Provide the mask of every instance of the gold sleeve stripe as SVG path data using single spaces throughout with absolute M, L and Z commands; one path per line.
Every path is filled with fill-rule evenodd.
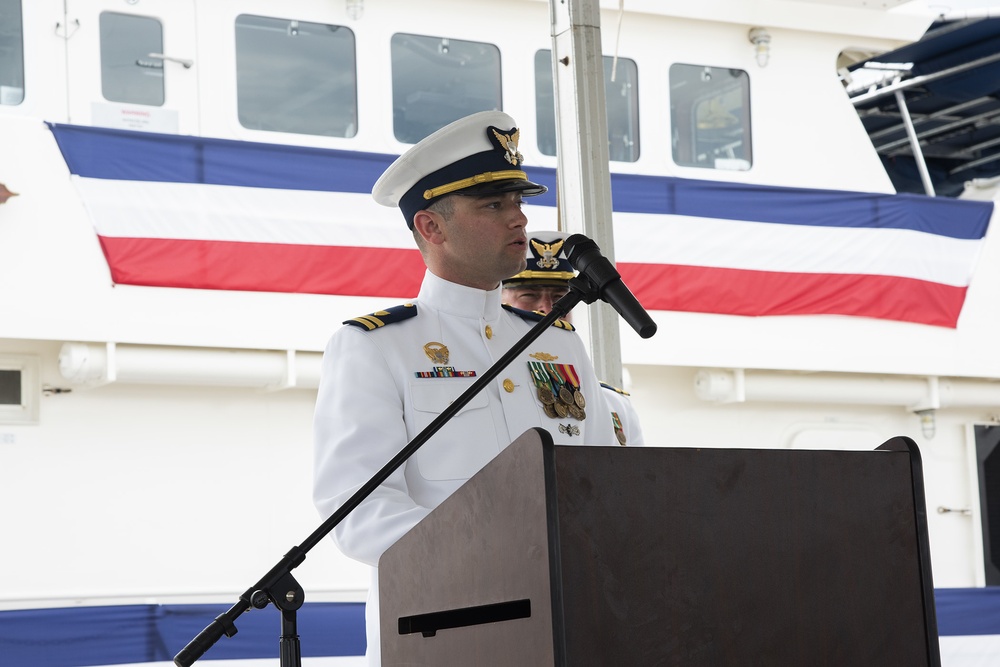
M 506 171 L 485 172 L 469 178 L 464 179 L 426 190 L 423 194 L 424 200 L 429 200 L 439 196 L 467 188 L 478 184 L 501 180 L 527 180 L 527 175 L 524 171 L 516 170 L 504 170 Z
M 383 321 L 371 315 L 354 317 L 353 320 L 362 324 L 370 331 L 385 325 Z
M 371 331 L 376 327 L 369 322 L 364 319 L 360 317 L 355 317 L 357 318 L 353 318 L 344 324 L 351 322 L 356 322 L 364 326 L 367 330 Z

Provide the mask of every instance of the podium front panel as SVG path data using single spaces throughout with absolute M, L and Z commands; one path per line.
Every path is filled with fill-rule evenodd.
M 555 447 L 561 570 L 568 665 L 599 664 L 670 665 L 905 665 L 915 667 L 929 664 L 909 453 L 885 452 Z
M 640 665 L 703 667 L 744 664 L 777 667 L 865 665 L 939 666 L 918 452 L 901 449 L 868 452 L 554 446 L 544 430 L 523 435 L 388 551 L 380 562 L 383 665 L 453 666 Z
M 548 528 L 543 457 L 543 439 L 551 446 L 549 433 L 529 431 L 439 506 L 432 514 L 386 551 L 379 563 L 383 667 L 422 665 L 431 666 L 554 665 Z M 449 625 L 426 637 L 420 628 L 434 628 Z M 407 627 L 400 630 L 400 618 Z

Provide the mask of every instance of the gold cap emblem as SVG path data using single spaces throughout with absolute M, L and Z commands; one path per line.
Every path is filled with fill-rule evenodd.
M 515 166 L 519 166 L 523 161 L 523 155 L 518 151 L 517 144 L 519 137 L 519 130 L 515 129 L 511 134 L 504 134 L 493 128 L 490 129 L 506 152 L 504 156 L 509 163 Z
M 531 238 L 531 243 L 535 250 L 540 256 L 537 262 L 538 267 L 544 269 L 553 269 L 559 267 L 559 261 L 556 257 L 564 244 L 564 240 L 559 240 L 551 244 L 541 243 Z

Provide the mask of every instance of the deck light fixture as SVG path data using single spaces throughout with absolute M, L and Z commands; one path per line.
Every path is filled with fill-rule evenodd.
M 771 36 L 765 28 L 757 27 L 749 29 L 748 37 L 750 42 L 754 45 L 756 53 L 756 59 L 758 66 L 763 67 L 767 65 L 769 60 Z

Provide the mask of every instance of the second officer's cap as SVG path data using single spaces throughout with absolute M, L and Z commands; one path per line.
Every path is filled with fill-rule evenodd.
M 527 265 L 523 271 L 503 281 L 503 286 L 513 288 L 523 286 L 543 286 L 566 287 L 569 280 L 576 275 L 565 253 L 564 244 L 568 234 L 557 231 L 545 231 L 539 230 L 530 235 L 527 251 Z

